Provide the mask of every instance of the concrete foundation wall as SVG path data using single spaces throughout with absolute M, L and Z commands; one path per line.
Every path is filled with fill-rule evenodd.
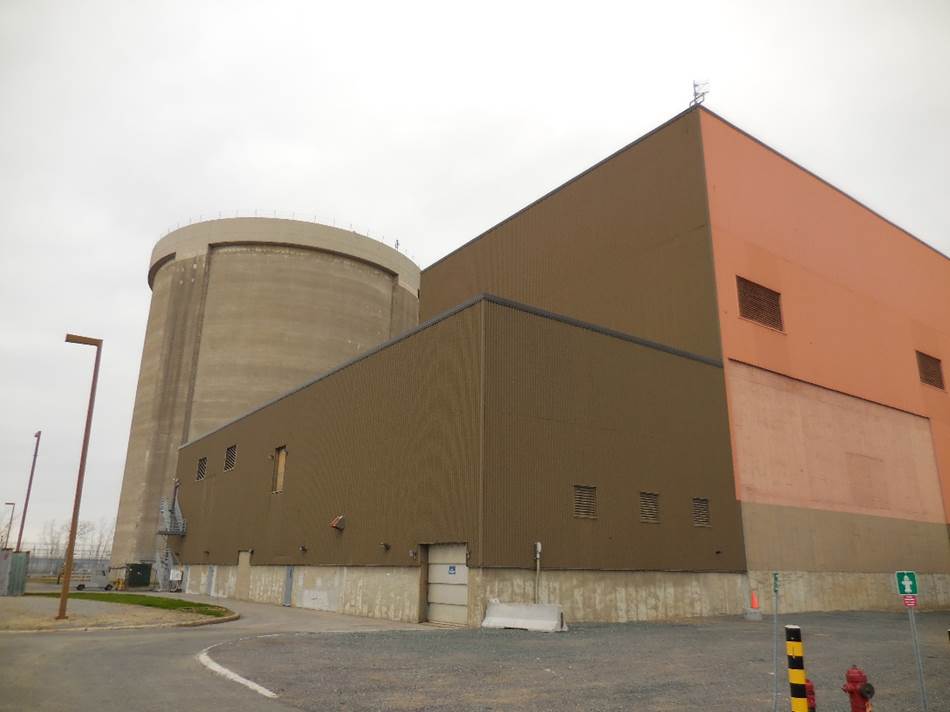
M 419 594 L 421 569 L 417 567 L 295 567 L 292 605 L 306 608 L 406 622 L 418 622 L 420 618 Z
M 743 614 L 749 603 L 750 589 L 758 593 L 763 614 L 772 612 L 771 571 L 754 570 L 747 573 L 631 572 L 542 570 L 539 602 L 561 604 L 567 623 L 654 621 Z M 372 567 L 294 566 L 291 604 L 295 607 L 406 622 L 424 620 L 420 567 Z M 903 610 L 892 573 L 781 571 L 779 612 L 855 610 Z M 516 603 L 534 603 L 535 572 L 529 569 L 468 569 L 468 626 L 479 627 L 490 599 Z M 213 574 L 212 597 L 233 598 L 237 595 L 238 566 L 193 565 L 186 567 L 184 589 L 187 594 L 207 594 L 209 576 Z M 279 605 L 284 597 L 285 566 L 252 566 L 248 600 Z M 919 574 L 920 590 L 919 605 L 922 610 L 950 609 L 950 573 L 946 574 Z
M 779 609 L 781 613 L 812 611 L 864 610 L 904 610 L 901 596 L 897 595 L 894 573 L 817 572 L 798 571 L 780 571 Z M 924 610 L 944 610 L 950 607 L 950 573 L 918 573 L 920 592 L 917 605 Z M 772 610 L 772 587 L 770 571 L 750 570 L 748 575 L 750 587 L 758 592 L 762 611 L 770 614 Z
M 294 566 L 291 605 L 295 607 L 406 622 L 418 622 L 420 618 L 420 581 L 421 569 L 417 567 L 372 567 Z M 248 592 L 246 596 L 238 589 L 239 567 L 222 565 L 187 565 L 183 590 L 187 593 L 205 595 L 209 592 L 208 579 L 214 569 L 211 596 L 264 603 L 279 604 L 283 602 L 287 566 L 251 566 Z
M 746 602 L 746 578 L 743 574 L 727 573 L 566 571 L 541 571 L 540 602 L 561 604 L 567 622 L 615 622 L 648 621 L 719 615 L 737 615 L 743 612 Z M 478 569 L 469 571 L 469 625 L 480 625 L 490 599 L 506 602 L 527 603 L 534 602 L 534 571 L 522 569 Z

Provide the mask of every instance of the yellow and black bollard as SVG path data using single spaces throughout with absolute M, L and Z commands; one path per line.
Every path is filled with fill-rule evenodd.
M 785 631 L 786 647 L 791 706 L 791 712 L 809 712 L 809 708 L 806 687 L 806 675 L 804 663 L 802 635 L 800 627 L 795 625 L 785 625 Z

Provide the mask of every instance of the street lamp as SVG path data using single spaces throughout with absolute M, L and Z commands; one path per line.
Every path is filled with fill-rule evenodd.
M 89 400 L 79 467 L 71 524 L 67 547 L 57 620 L 67 619 L 66 612 L 70 580 L 71 576 L 84 476 L 96 391 L 101 354 L 102 340 L 93 338 L 67 334 L 65 338 L 65 342 L 96 346 L 96 354 Z
M 17 543 L 15 551 L 19 552 L 21 547 L 24 528 L 30 497 L 32 484 L 41 436 L 41 431 L 37 431 L 34 435 L 36 440 L 26 495 L 23 512 L 22 511 Z
M 4 505 L 11 507 L 11 511 L 5 536 L 3 542 L 3 548 L 9 548 L 9 542 L 10 532 L 15 511 L 15 502 L 5 502 Z

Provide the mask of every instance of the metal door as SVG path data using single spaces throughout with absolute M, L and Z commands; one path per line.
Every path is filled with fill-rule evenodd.
M 466 625 L 468 621 L 468 583 L 467 544 L 431 544 L 428 549 L 427 619 L 431 622 L 458 625 Z
M 294 571 L 294 566 L 286 566 L 284 584 L 282 606 L 292 606 L 293 577 Z

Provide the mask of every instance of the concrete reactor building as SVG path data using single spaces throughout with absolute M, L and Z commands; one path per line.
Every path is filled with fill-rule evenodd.
M 177 255 L 153 276 L 204 312 L 204 321 L 171 317 L 171 298 L 152 308 L 143 368 L 122 502 L 138 515 L 158 511 L 158 489 L 172 490 L 188 528 L 168 539 L 186 591 L 401 620 L 478 626 L 489 601 L 559 603 L 568 621 L 624 621 L 741 613 L 756 590 L 768 609 L 773 572 L 779 575 L 782 611 L 898 608 L 893 572 L 912 568 L 921 574 L 921 607 L 950 606 L 950 406 L 942 364 L 950 354 L 950 259 L 704 107 L 692 107 L 431 265 L 421 273 L 420 325 L 400 331 L 412 322 L 380 284 L 376 298 L 353 301 L 352 315 L 375 304 L 383 326 L 332 362 L 288 369 L 271 340 L 316 338 L 295 320 L 281 332 L 266 322 L 273 314 L 296 314 L 274 283 L 274 273 L 255 269 L 258 246 L 240 246 L 241 280 L 223 269 L 235 238 L 201 233 L 201 257 Z M 148 503 L 142 493 L 151 448 L 163 458 Z M 392 289 L 408 278 L 408 265 L 386 263 Z M 350 288 L 350 281 L 314 281 L 314 290 Z M 245 391 L 265 379 L 283 394 Z M 141 529 L 144 554 L 156 528 L 155 519 Z M 350 320 L 326 322 L 330 341 Z
M 163 498 L 172 506 L 179 446 L 297 385 L 417 325 L 419 268 L 403 254 L 377 241 L 346 230 L 295 220 L 260 218 L 235 218 L 205 221 L 171 232 L 155 245 L 147 275 L 152 295 L 118 513 L 112 564 L 117 569 L 133 563 L 160 563 L 164 550 L 160 512 Z

